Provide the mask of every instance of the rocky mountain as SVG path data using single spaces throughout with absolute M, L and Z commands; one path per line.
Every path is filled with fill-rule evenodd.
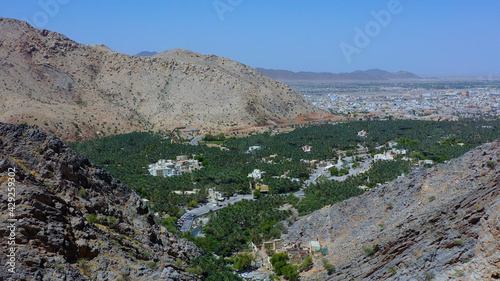
M 278 70 L 259 68 L 255 68 L 261 73 L 266 76 L 279 81 L 293 81 L 297 80 L 302 81 L 383 81 L 417 79 L 421 79 L 420 77 L 412 73 L 405 71 L 394 72 L 394 73 L 378 69 L 372 69 L 363 71 L 359 70 L 349 73 L 340 73 L 336 74 L 327 72 L 323 72 L 319 73 L 315 72 L 295 72 L 284 70 Z
M 152 56 L 158 53 L 154 51 L 150 52 L 152 51 L 142 51 L 138 53 L 134 56 Z
M 127 187 L 85 158 L 76 154 L 56 137 L 47 136 L 35 128 L 25 125 L 12 125 L 0 123 L 0 184 L 2 188 L 0 220 L 0 261 L 2 265 L 0 280 L 199 280 L 198 276 L 186 272 L 183 263 L 199 255 L 197 247 L 187 240 L 179 239 L 155 223 L 145 202 Z M 15 274 L 9 271 L 10 247 L 15 247 Z M 8 187 L 12 189 L 13 195 L 7 192 Z
M 36 29 L 25 22 L 12 19 L 0 18 L 0 117 L 0 121 L 11 123 L 26 123 L 38 126 L 45 131 L 68 140 L 85 139 L 94 137 L 134 131 L 167 131 L 179 126 L 196 127 L 203 130 L 221 130 L 238 125 L 245 126 L 273 120 L 293 120 L 296 116 L 318 111 L 313 105 L 286 85 L 268 78 L 249 66 L 216 55 L 203 55 L 184 50 L 173 50 L 159 53 L 151 57 L 132 56 L 115 52 L 103 45 L 83 45 L 55 32 Z
M 331 206 L 325 207 L 295 222 L 289 229 L 288 242 L 299 241 L 306 244 L 313 240 L 319 241 L 322 247 L 328 248 L 328 253 L 323 257 L 336 268 L 329 276 L 325 270 L 320 258 L 316 259 L 314 268 L 304 274 L 301 280 L 498 280 L 500 276 L 500 139 L 472 150 L 461 157 L 425 170 L 416 171 L 404 177 L 371 190 L 362 195 Z

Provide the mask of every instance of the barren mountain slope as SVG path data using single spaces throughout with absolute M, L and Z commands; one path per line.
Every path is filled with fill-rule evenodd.
M 222 129 L 237 125 L 246 125 L 281 119 L 292 120 L 298 115 L 318 111 L 315 107 L 286 85 L 267 78 L 249 66 L 224 58 L 211 55 L 203 55 L 183 50 L 170 50 L 151 57 L 139 57 L 117 53 L 102 45 L 89 46 L 77 43 L 58 33 L 34 28 L 25 22 L 12 19 L 0 18 L 0 114 L 0 121 L 15 123 L 24 122 L 38 126 L 65 139 L 89 138 L 98 135 L 107 135 L 142 130 L 162 131 L 179 126 L 191 126 L 203 129 Z
M 312 240 L 319 240 L 322 247 L 328 247 L 328 254 L 324 257 L 338 269 L 330 277 L 324 270 L 320 259 L 316 260 L 314 269 L 306 273 L 303 280 L 489 280 L 500 279 L 500 162 L 500 139 L 494 142 L 483 145 L 458 158 L 426 170 L 414 172 L 407 176 L 369 191 L 362 195 L 319 210 L 301 219 L 289 228 L 289 241 L 298 240 L 307 243 Z
M 2 190 L 0 216 L 0 260 L 2 267 L 0 271 L 0 280 L 119 280 L 199 280 L 198 276 L 186 272 L 176 259 L 187 261 L 199 255 L 197 247 L 187 240 L 179 239 L 155 223 L 145 203 L 125 185 L 114 179 L 106 172 L 75 153 L 57 138 L 47 136 L 36 129 L 25 125 L 11 125 L 0 123 L 0 185 Z M 10 245 L 8 237 L 15 237 L 15 275 L 7 270 L 11 267 L 7 264 Z M 6 192 L 10 182 L 14 184 L 14 196 Z M 15 199 L 15 208 L 8 207 L 9 196 Z M 10 227 L 14 222 L 15 230 Z

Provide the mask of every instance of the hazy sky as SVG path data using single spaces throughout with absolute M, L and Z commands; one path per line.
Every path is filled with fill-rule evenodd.
M 322 0 L 168 0 L 146 1 L 119 0 L 0 0 L 0 16 L 26 20 L 36 27 L 59 32 L 80 43 L 91 44 L 102 43 L 119 52 L 133 54 L 144 50 L 157 51 L 179 48 L 227 57 L 252 66 L 297 71 L 308 71 L 349 72 L 360 69 L 380 68 L 391 71 L 406 70 L 421 75 L 460 76 L 486 77 L 500 74 L 500 0 L 473 1 L 469 0 L 372 0 Z

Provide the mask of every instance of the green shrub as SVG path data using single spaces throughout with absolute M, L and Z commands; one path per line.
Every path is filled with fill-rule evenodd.
M 299 269 L 299 271 L 305 271 L 309 270 L 312 266 L 313 265 L 313 261 L 311 257 L 311 256 L 308 255 L 304 260 L 300 266 Z
M 390 267 L 386 270 L 392 275 L 396 274 L 397 271 L 395 267 Z
M 107 218 L 108 224 L 111 226 L 116 224 L 117 223 L 117 219 L 113 216 L 111 216 Z
M 97 215 L 95 214 L 91 214 L 87 216 L 87 220 L 91 223 L 96 223 L 97 221 Z
M 375 252 L 374 247 L 367 247 L 363 248 L 364 253 L 368 256 L 370 256 L 374 254 Z
M 149 267 L 154 270 L 155 269 L 157 268 L 157 263 L 155 262 L 151 262 L 153 261 L 147 263 L 148 267 Z
M 329 263 L 327 263 L 323 265 L 325 270 L 327 271 L 328 275 L 330 275 L 335 272 L 336 268 L 335 266 Z
M 239 253 L 235 258 L 234 266 L 233 266 L 235 270 L 246 270 L 251 268 L 251 265 L 253 261 L 254 260 L 252 255 L 248 253 Z
M 425 272 L 424 275 L 426 278 L 425 280 L 431 280 L 435 277 L 435 273 L 431 272 Z

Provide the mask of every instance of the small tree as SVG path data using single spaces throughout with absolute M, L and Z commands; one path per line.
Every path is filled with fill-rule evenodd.
M 276 253 L 271 256 L 270 261 L 274 269 L 274 272 L 279 275 L 282 275 L 282 270 L 284 266 L 286 266 L 289 259 L 288 255 L 285 253 Z
M 198 202 L 194 200 L 192 200 L 185 206 L 188 208 L 194 208 L 198 207 Z
M 297 281 L 299 276 L 297 271 L 297 267 L 293 265 L 289 264 L 286 264 L 282 269 L 282 273 L 284 278 L 288 280 L 295 281 Z
M 262 194 L 259 190 L 255 190 L 253 193 L 254 198 L 258 199 L 259 198 L 263 195 Z
M 330 264 L 326 258 L 323 258 L 322 261 L 323 265 L 325 270 L 327 271 L 328 275 L 330 275 L 334 272 L 335 272 L 336 267 L 334 265 Z
M 300 266 L 299 269 L 301 271 L 305 271 L 309 270 L 312 266 L 313 265 L 313 261 L 311 257 L 311 256 L 308 255 L 304 260 Z
M 234 269 L 237 270 L 246 270 L 251 268 L 251 265 L 254 260 L 253 256 L 251 254 L 247 253 L 241 253 L 236 256 L 234 264 Z

